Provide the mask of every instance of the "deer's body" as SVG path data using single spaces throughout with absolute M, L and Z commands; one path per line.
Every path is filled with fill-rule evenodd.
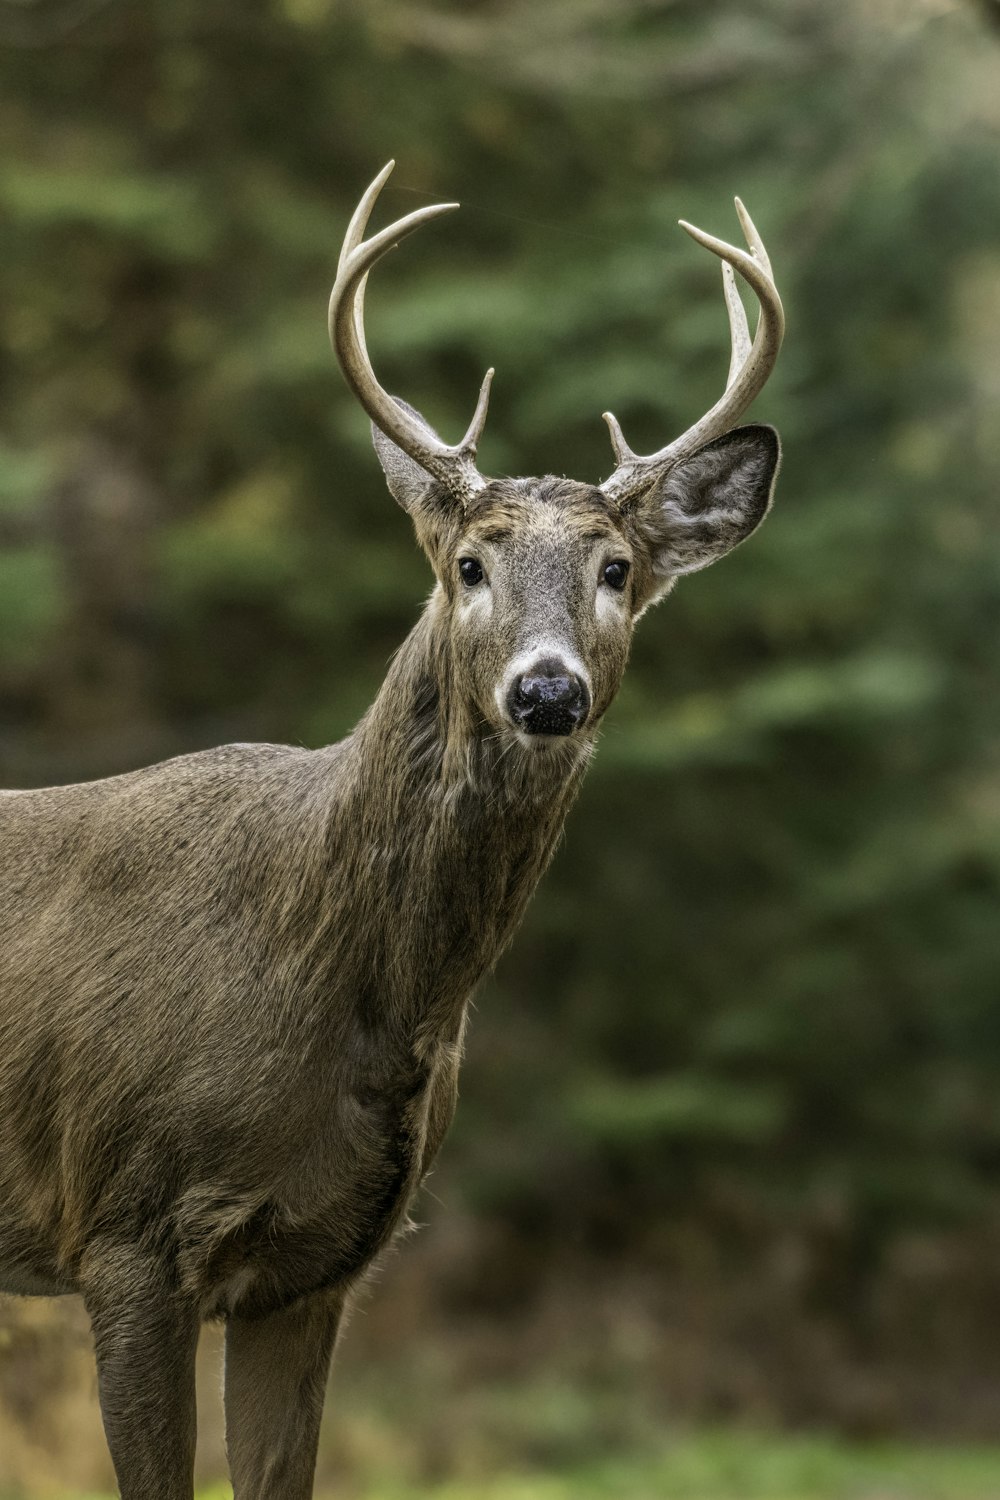
M 510 936 L 550 856 L 626 664 L 634 620 L 682 574 L 707 565 L 756 529 L 769 504 L 780 448 L 771 428 L 732 426 L 773 365 L 783 321 L 762 244 L 744 215 L 751 255 L 699 236 L 755 287 L 763 313 L 752 348 L 730 274 L 727 289 L 735 354 L 728 395 L 683 437 L 646 460 L 634 454 L 609 418 L 619 469 L 601 488 L 558 479 L 485 480 L 473 463 L 490 377 L 463 443 L 449 449 L 417 414 L 380 389 L 361 332 L 365 277 L 380 254 L 439 209 L 425 209 L 367 241 L 361 239 L 383 172 L 349 225 L 331 306 L 331 331 L 345 374 L 375 423 L 374 440 L 391 492 L 409 513 L 438 581 L 423 615 L 396 657 L 373 707 L 348 739 L 320 751 L 237 744 L 89 785 L 0 794 L 0 1290 L 23 1295 L 81 1292 L 94 1329 L 102 1413 L 123 1500 L 191 1500 L 195 1435 L 194 1352 L 202 1320 L 226 1318 L 225 1430 L 236 1500 L 306 1500 L 310 1493 L 327 1370 L 345 1300 L 396 1230 L 451 1121 L 468 995 Z
M 393 1231 L 452 1117 L 466 998 L 515 925 L 553 847 L 586 758 L 582 745 L 523 764 L 486 738 L 464 743 L 449 772 L 434 604 L 403 647 L 371 712 L 348 740 L 316 752 L 266 745 L 232 745 L 104 781 L 0 797 L 0 1102 L 0 1290 L 48 1293 L 86 1290 L 88 1255 L 101 1240 L 168 1239 L 178 1281 L 202 1314 L 273 1311 L 311 1292 L 349 1287 Z

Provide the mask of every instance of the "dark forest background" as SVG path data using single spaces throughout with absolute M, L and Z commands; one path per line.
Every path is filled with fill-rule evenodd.
M 499 371 L 481 459 L 484 471 L 604 477 L 613 465 L 600 412 L 612 407 L 640 452 L 662 445 L 720 394 L 729 348 L 717 264 L 675 227 L 680 216 L 733 240 L 738 192 L 766 237 L 788 314 L 787 345 L 755 416 L 779 425 L 787 452 L 773 516 L 752 544 L 681 587 L 639 627 L 631 669 L 561 850 L 516 942 L 476 1004 L 458 1121 L 417 1216 L 429 1227 L 397 1253 L 346 1341 L 344 1387 L 452 1394 L 466 1447 L 527 1420 L 469 1393 L 551 1375 L 551 1389 L 602 1393 L 601 1422 L 542 1402 L 537 1443 L 628 1433 L 630 1421 L 735 1418 L 864 1432 L 995 1433 L 1000 1392 L 1000 539 L 1000 36 L 994 7 L 938 0 L 488 1 L 200 0 L 0 3 L 0 785 L 24 786 L 103 775 L 232 738 L 327 743 L 358 719 L 428 591 L 429 573 L 371 455 L 366 420 L 344 387 L 327 344 L 325 306 L 346 221 L 361 190 L 390 155 L 399 161 L 379 221 L 451 197 L 463 208 L 380 266 L 369 295 L 369 340 L 380 375 L 455 441 L 487 363 Z M 0 1311 L 0 1385 L 27 1441 L 48 1442 L 80 1339 L 73 1310 L 7 1302 Z M 447 1467 L 456 1446 L 438 1416 L 437 1451 L 420 1417 L 423 1462 Z

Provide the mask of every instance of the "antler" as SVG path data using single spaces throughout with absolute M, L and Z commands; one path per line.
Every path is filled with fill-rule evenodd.
M 421 225 L 460 206 L 454 202 L 420 208 L 366 240 L 362 239 L 376 200 L 396 163 L 390 160 L 368 188 L 357 207 L 346 232 L 329 307 L 329 335 L 346 380 L 369 416 L 382 432 L 464 503 L 487 483 L 476 467 L 475 456 L 486 418 L 493 368 L 486 372 L 470 427 L 456 446 L 446 445 L 418 415 L 405 408 L 383 389 L 375 375 L 367 351 L 363 324 L 365 287 L 370 270 L 384 254 Z
M 741 200 L 734 201 L 750 253 L 718 239 L 682 220 L 678 222 L 694 239 L 721 258 L 725 298 L 729 317 L 732 346 L 730 367 L 725 394 L 698 422 L 667 446 L 648 456 L 637 455 L 628 445 L 617 420 L 610 412 L 604 412 L 618 466 L 601 488 L 607 496 L 620 504 L 648 485 L 655 474 L 731 429 L 762 389 L 775 364 L 784 334 L 784 314 L 764 244 Z M 735 282 L 734 269 L 739 271 L 759 299 L 760 313 L 754 338 L 751 344 L 746 316 Z

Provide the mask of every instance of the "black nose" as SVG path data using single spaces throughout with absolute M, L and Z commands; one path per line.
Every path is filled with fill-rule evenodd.
M 514 681 L 508 693 L 508 709 L 514 723 L 527 734 L 550 735 L 568 735 L 584 721 L 590 706 L 588 690 L 582 680 L 559 662 L 542 661 Z

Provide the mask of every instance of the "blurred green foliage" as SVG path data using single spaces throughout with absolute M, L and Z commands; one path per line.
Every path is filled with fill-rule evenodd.
M 913 1227 L 980 1230 L 996 1223 L 1000 1158 L 1000 550 L 997 525 L 1000 257 L 998 48 L 978 10 L 955 3 L 643 0 L 494 0 L 477 8 L 446 0 L 266 0 L 245 9 L 222 0 L 113 0 L 78 20 L 56 7 L 0 17 L 3 252 L 0 333 L 0 780 L 13 785 L 98 774 L 231 736 L 321 742 L 344 732 L 362 711 L 428 587 L 428 573 L 382 483 L 362 416 L 333 367 L 323 317 L 339 242 L 358 193 L 391 154 L 400 160 L 381 211 L 392 218 L 431 199 L 460 198 L 463 211 L 417 237 L 378 271 L 369 296 L 369 341 L 382 376 L 450 436 L 464 426 L 484 366 L 499 367 L 483 470 L 599 478 L 612 467 L 600 411 L 614 409 L 639 451 L 660 445 L 714 401 L 728 345 L 716 264 L 674 228 L 681 215 L 731 239 L 737 190 L 765 233 L 786 303 L 789 333 L 778 371 L 755 414 L 780 426 L 787 452 L 774 515 L 748 548 L 682 586 L 639 630 L 629 676 L 560 854 L 517 944 L 481 997 L 445 1179 L 475 1215 L 511 1224 L 527 1242 L 642 1254 L 679 1214 L 734 1236 L 836 1230 L 844 1318 L 860 1315 L 851 1288 Z

